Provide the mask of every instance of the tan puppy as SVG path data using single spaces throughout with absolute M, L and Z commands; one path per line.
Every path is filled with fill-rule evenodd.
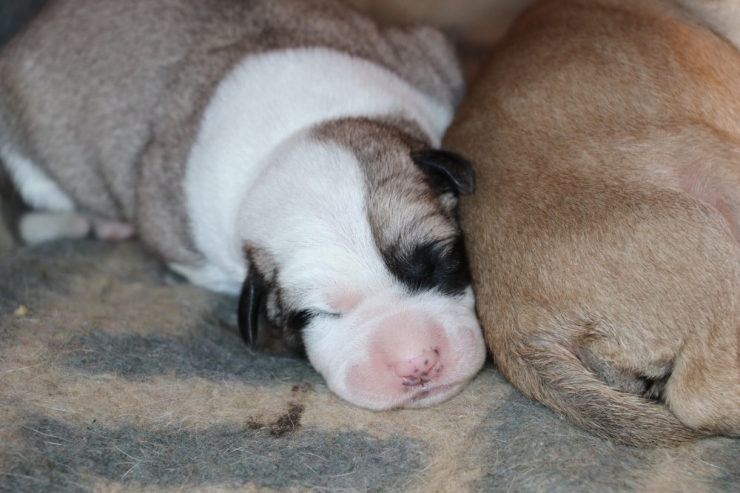
M 697 2 L 696 6 L 644 0 L 565 0 L 540 2 L 522 16 L 496 50 L 468 96 L 446 138 L 447 148 L 465 153 L 477 164 L 478 190 L 462 202 L 461 211 L 482 324 L 498 367 L 518 388 L 596 435 L 636 446 L 668 446 L 706 434 L 740 435 L 740 247 L 740 51 L 717 31 L 740 40 L 740 22 L 733 22 L 739 8 L 730 2 Z

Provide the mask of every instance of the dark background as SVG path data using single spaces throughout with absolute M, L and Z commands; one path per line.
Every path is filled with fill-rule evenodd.
M 41 8 L 45 0 L 0 0 L 0 45 L 5 43 L 17 30 Z

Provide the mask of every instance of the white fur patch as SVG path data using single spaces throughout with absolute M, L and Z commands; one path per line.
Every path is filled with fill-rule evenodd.
M 301 48 L 266 53 L 247 57 L 222 81 L 205 113 L 201 128 L 189 156 L 185 183 L 186 201 L 195 243 L 208 262 L 201 269 L 189 269 L 188 276 L 192 282 L 215 290 L 237 293 L 247 272 L 242 250 L 245 231 L 236 228 L 239 209 L 250 196 L 254 181 L 265 168 L 275 163 L 268 156 L 282 141 L 321 122 L 343 117 L 376 117 L 399 114 L 417 122 L 437 146 L 454 110 L 438 103 L 391 72 L 371 62 L 328 49 L 318 48 L 305 49 Z M 270 203 L 282 201 L 287 197 L 269 197 Z
M 1 146 L 0 154 L 14 184 L 21 196 L 27 204 L 36 209 L 67 212 L 75 210 L 75 205 L 72 199 L 39 167 L 30 160 L 15 152 L 8 146 Z
M 277 148 L 270 156 L 271 166 L 259 176 L 250 194 L 244 197 L 239 207 L 237 228 L 249 244 L 266 247 L 278 263 L 281 289 L 307 307 L 326 312 L 335 311 L 330 302 L 329 292 L 333 285 L 345 289 L 349 284 L 358 290 L 375 291 L 393 289 L 397 283 L 386 267 L 374 241 L 365 209 L 366 186 L 360 165 L 353 153 L 335 143 L 315 141 L 305 132 L 296 135 Z
M 436 145 L 451 117 L 452 108 L 444 108 L 391 73 L 371 63 L 321 48 L 282 51 L 248 58 L 221 84 L 205 114 L 201 129 L 189 159 L 185 185 L 187 205 L 195 244 L 206 257 L 206 264 L 197 270 L 174 266 L 194 282 L 216 290 L 238 293 L 247 272 L 244 245 L 256 247 L 272 258 L 276 271 L 268 273 L 279 287 L 283 309 L 315 314 L 303 333 L 308 358 L 334 392 L 353 404 L 376 409 L 423 406 L 444 400 L 460 390 L 477 372 L 485 360 L 485 346 L 475 313 L 472 288 L 456 298 L 431 290 L 411 294 L 389 271 L 373 237 L 366 208 L 367 182 L 355 153 L 333 141 L 316 141 L 310 131 L 319 123 L 343 117 L 376 117 L 400 115 L 419 123 Z M 435 354 L 435 365 L 417 386 L 396 369 L 426 353 Z

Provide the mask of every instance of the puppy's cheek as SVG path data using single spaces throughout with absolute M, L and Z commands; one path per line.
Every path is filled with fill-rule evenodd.
M 339 319 L 317 319 L 305 328 L 302 334 L 307 358 L 314 368 L 325 380 L 329 389 L 347 401 L 366 407 L 367 405 L 357 404 L 349 394 L 345 380 L 346 370 L 362 353 L 363 339 L 361 332 L 355 328 L 351 331 L 346 321 Z M 348 337 L 349 332 L 353 332 L 353 337 Z

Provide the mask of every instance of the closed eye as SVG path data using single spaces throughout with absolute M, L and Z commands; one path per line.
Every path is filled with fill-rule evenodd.
M 342 313 L 323 310 L 313 309 L 314 310 L 309 310 L 313 313 L 318 317 L 339 318 L 342 316 Z
M 337 318 L 341 315 L 323 310 L 306 309 L 289 312 L 285 320 L 285 324 L 281 331 L 284 344 L 292 351 L 295 356 L 306 358 L 306 353 L 303 332 L 307 325 L 313 320 L 319 318 Z
M 302 325 L 306 325 L 311 319 L 316 318 L 338 318 L 342 316 L 342 314 L 338 312 L 333 312 L 328 310 L 317 308 L 307 308 L 293 313 L 295 318 L 300 318 L 303 323 Z

